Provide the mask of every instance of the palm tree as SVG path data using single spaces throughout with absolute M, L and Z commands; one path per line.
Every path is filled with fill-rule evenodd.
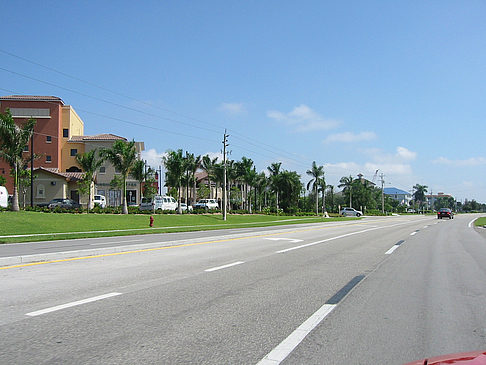
M 195 175 L 197 170 L 200 168 L 202 160 L 200 155 L 198 156 L 194 156 L 196 155 L 192 154 L 191 153 L 192 157 L 190 161 L 190 164 L 187 165 L 193 185 L 192 203 L 195 203 L 197 200 L 197 190 L 196 185 L 197 183 Z
M 201 166 L 202 170 L 206 172 L 208 177 L 209 197 L 211 199 L 213 198 L 212 193 L 211 180 L 213 179 L 214 173 L 214 169 L 217 162 L 217 157 L 211 159 L 209 155 L 206 155 L 202 157 L 202 161 Z
M 128 211 L 126 197 L 126 181 L 134 166 L 137 159 L 137 155 L 135 145 L 135 141 L 128 142 L 116 140 L 111 148 L 106 148 L 102 149 L 100 154 L 103 159 L 109 160 L 120 173 L 122 177 L 122 187 L 123 191 L 122 196 L 122 214 L 128 214 Z
M 83 180 L 87 185 L 88 196 L 87 211 L 91 208 L 92 201 L 91 200 L 92 185 L 96 178 L 96 172 L 103 163 L 103 159 L 97 157 L 97 149 L 96 149 L 80 154 L 76 154 L 76 160 L 81 167 L 81 168 L 85 173 Z
M 279 173 L 280 175 L 281 162 L 277 162 L 279 163 L 273 163 L 269 166 L 267 168 L 270 173 L 270 185 L 276 194 L 276 205 L 277 211 L 279 208 L 279 199 L 278 178 Z
M 425 194 L 428 190 L 427 191 L 428 187 L 429 186 L 417 184 L 412 188 L 415 190 L 414 197 L 415 201 L 418 201 L 420 206 L 422 206 L 424 201 L 425 201 Z
M 311 169 L 306 171 L 307 175 L 311 176 L 313 178 L 308 182 L 307 187 L 308 191 L 311 184 L 312 184 L 316 199 L 316 215 L 318 215 L 318 199 L 319 201 L 318 193 L 318 189 L 321 184 L 321 178 L 325 177 L 324 176 L 324 167 L 322 166 L 317 166 L 316 162 L 314 161 L 313 161 Z
M 134 165 L 130 173 L 133 178 L 139 182 L 139 192 L 140 202 L 141 200 L 143 195 L 143 191 L 142 186 L 144 181 L 146 182 L 149 177 L 154 173 L 154 170 L 150 167 L 148 166 L 144 160 L 137 160 L 134 164 Z
M 302 189 L 302 184 L 300 180 L 300 176 L 294 171 L 289 171 L 285 170 L 278 174 L 276 179 L 278 187 L 278 189 L 281 193 L 281 203 L 282 207 L 285 211 L 289 211 L 293 207 L 297 206 L 300 193 Z
M 262 209 L 262 196 L 261 198 L 262 193 L 266 188 L 268 184 L 268 180 L 266 177 L 264 172 L 262 172 L 256 175 L 255 188 L 258 193 L 259 197 L 259 211 L 263 210 Z
M 0 113 L 0 158 L 4 159 L 12 168 L 14 172 L 14 187 L 12 205 L 12 211 L 19 211 L 18 196 L 18 173 L 24 162 L 22 158 L 22 154 L 26 145 L 31 137 L 33 138 L 34 128 L 36 120 L 31 118 L 21 127 L 15 124 L 15 123 L 9 109 L 8 108 L 4 114 Z
M 182 149 L 175 151 L 170 151 L 163 157 L 163 161 L 166 171 L 166 185 L 171 186 L 176 188 L 178 193 L 178 213 L 181 214 L 182 213 L 181 204 L 181 193 L 180 191 L 182 180 L 185 174 L 185 166 L 183 154 Z
M 327 187 L 326 182 L 324 177 L 321 177 L 319 180 L 319 184 L 318 189 L 322 194 L 322 214 L 324 215 L 326 212 L 326 205 L 325 194 Z
M 215 198 L 218 199 L 218 188 L 222 186 L 224 183 L 224 165 L 221 163 L 215 163 L 213 167 L 213 178 L 215 182 L 216 186 L 216 194 Z
M 340 188 L 344 188 L 343 191 L 345 194 L 349 194 L 349 207 L 352 208 L 352 188 L 354 180 L 351 175 L 348 177 L 342 177 L 340 180 L 340 184 L 337 186 Z

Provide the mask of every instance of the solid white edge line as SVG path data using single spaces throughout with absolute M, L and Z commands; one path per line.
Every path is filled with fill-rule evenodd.
M 479 218 L 476 218 L 474 219 L 473 220 L 469 222 L 468 227 L 471 228 L 473 223 L 475 223 L 473 222 Z
M 326 316 L 330 314 L 332 310 L 336 307 L 336 304 L 325 304 L 295 330 L 284 340 L 261 360 L 257 365 L 273 365 L 278 364 L 284 360 L 302 341 Z
M 120 295 L 123 293 L 114 292 L 94 297 L 81 300 L 52 307 L 37 311 L 32 312 L 25 314 L 28 316 L 36 316 L 48 313 L 67 308 L 100 300 Z
M 205 272 L 209 272 L 216 271 L 222 269 L 228 268 L 233 266 L 242 264 L 245 262 L 239 261 L 233 263 L 221 266 L 208 269 L 204 270 Z
M 388 250 L 385 254 L 388 255 L 394 252 L 399 246 L 400 245 L 394 245 L 393 247 Z

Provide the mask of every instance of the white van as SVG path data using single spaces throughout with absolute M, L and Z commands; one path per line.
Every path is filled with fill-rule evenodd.
M 8 192 L 5 186 L 0 186 L 0 207 L 7 208 L 8 206 Z
M 106 208 L 106 197 L 102 195 L 94 195 L 93 203 L 94 205 L 98 205 L 102 208 Z
M 159 210 L 157 209 L 164 210 L 176 210 L 178 205 L 177 201 L 173 197 L 167 196 L 155 196 L 151 199 L 147 198 L 142 198 L 142 202 L 140 204 L 139 209 L 142 210 Z

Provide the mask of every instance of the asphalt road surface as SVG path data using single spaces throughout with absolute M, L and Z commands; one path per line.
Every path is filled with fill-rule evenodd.
M 123 245 L 128 240 L 139 249 L 59 260 L 0 268 L 0 364 L 279 364 L 398 364 L 438 354 L 486 349 L 486 239 L 468 224 L 477 216 L 459 215 L 452 220 L 438 220 L 430 216 L 414 216 L 371 218 L 356 221 L 283 227 L 170 235 L 137 236 L 75 241 L 76 250 L 94 243 L 106 243 L 106 247 Z M 23 254 L 49 244 L 49 252 L 65 251 L 74 240 L 26 245 L 9 245 L 10 255 Z

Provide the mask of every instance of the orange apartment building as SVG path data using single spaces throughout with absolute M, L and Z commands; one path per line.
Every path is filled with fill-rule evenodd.
M 77 190 L 77 182 L 81 177 L 81 170 L 76 160 L 76 154 L 85 152 L 95 148 L 109 148 L 114 141 L 120 139 L 125 141 L 128 139 L 110 134 L 106 134 L 94 136 L 84 136 L 84 123 L 72 107 L 65 104 L 61 98 L 53 96 L 42 96 L 12 95 L 0 97 L 0 112 L 5 113 L 6 109 L 10 110 L 16 124 L 21 125 L 31 118 L 38 120 L 33 130 L 34 154 L 39 157 L 34 160 L 34 166 L 36 177 L 34 181 L 34 204 L 45 203 L 54 198 L 70 198 L 79 201 L 79 194 Z M 115 169 L 106 161 L 104 165 L 98 173 L 99 177 L 94 192 L 106 196 L 110 205 L 119 205 L 121 201 L 120 191 L 113 190 L 110 186 L 109 181 L 116 173 Z M 13 179 L 10 175 L 10 166 L 0 158 L 0 174 L 7 179 L 6 187 L 10 194 L 13 192 Z M 130 192 L 129 199 L 134 204 L 138 203 L 140 198 L 137 193 L 139 183 L 129 180 L 127 185 Z M 31 156 L 31 142 L 24 149 L 25 159 Z M 144 148 L 143 142 L 137 142 L 136 146 L 139 157 Z M 30 169 L 30 160 L 26 164 Z M 30 191 L 28 199 L 30 202 Z

